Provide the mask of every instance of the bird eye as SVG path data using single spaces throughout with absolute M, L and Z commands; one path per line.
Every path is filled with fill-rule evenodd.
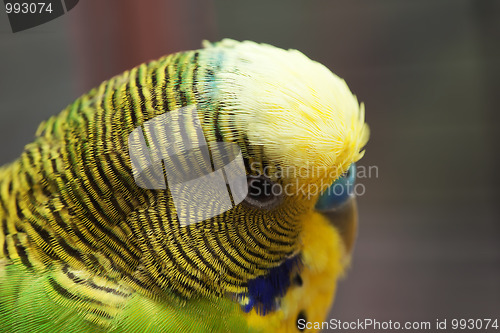
M 356 178 L 356 167 L 354 163 L 353 163 L 346 172 L 329 187 L 326 191 L 322 193 L 317 202 L 315 208 L 320 211 L 331 210 L 336 208 L 340 206 L 353 196 L 354 187 Z
M 248 194 L 244 201 L 254 207 L 264 209 L 269 209 L 276 206 L 280 201 L 282 195 L 281 186 L 277 183 L 272 182 L 271 180 L 266 177 L 262 176 L 253 176 L 249 175 L 247 178 Z

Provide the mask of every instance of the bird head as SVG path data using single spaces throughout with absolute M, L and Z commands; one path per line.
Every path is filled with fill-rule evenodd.
M 208 143 L 215 142 L 235 143 L 241 150 L 247 178 L 248 193 L 242 202 L 211 218 L 183 227 L 176 227 L 172 232 L 191 238 L 186 247 L 204 259 L 205 267 L 200 274 L 221 292 L 245 292 L 248 281 L 281 264 L 300 250 L 302 226 L 313 211 L 319 196 L 348 170 L 351 165 L 363 156 L 362 148 L 368 140 L 369 130 L 364 121 L 364 105 L 360 105 L 344 81 L 325 67 L 295 50 L 284 50 L 268 45 L 226 39 L 218 43 L 204 43 L 204 49 L 197 51 L 196 73 L 192 83 L 196 90 L 196 106 L 204 136 Z

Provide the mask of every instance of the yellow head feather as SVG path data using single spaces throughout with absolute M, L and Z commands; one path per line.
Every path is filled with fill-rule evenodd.
M 218 93 L 225 106 L 221 111 L 221 117 L 228 115 L 228 119 L 237 130 L 246 133 L 251 144 L 263 147 L 265 156 L 282 165 L 301 171 L 295 175 L 302 182 L 311 183 L 320 180 L 330 183 L 346 171 L 350 164 L 360 159 L 363 155 L 362 147 L 368 142 L 369 130 L 364 121 L 364 105 L 359 103 L 344 81 L 321 64 L 311 60 L 297 50 L 285 50 L 265 44 L 259 44 L 248 41 L 240 42 L 227 39 L 215 44 L 205 43 L 206 52 L 220 55 L 222 49 L 224 60 L 215 75 Z

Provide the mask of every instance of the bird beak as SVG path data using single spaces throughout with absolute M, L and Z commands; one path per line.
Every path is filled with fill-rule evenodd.
M 339 232 L 342 238 L 345 245 L 346 251 L 349 254 L 351 254 L 357 235 L 358 217 L 356 199 L 354 196 L 351 196 L 345 203 L 338 207 L 328 210 L 322 210 L 321 212 L 329 221 Z

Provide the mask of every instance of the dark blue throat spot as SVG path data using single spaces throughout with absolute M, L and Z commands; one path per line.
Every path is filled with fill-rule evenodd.
M 244 300 L 244 304 L 242 304 L 243 311 L 250 312 L 254 307 L 259 315 L 263 315 L 276 310 L 279 306 L 279 299 L 284 296 L 289 288 L 294 274 L 298 274 L 300 267 L 300 259 L 298 255 L 288 259 L 279 266 L 269 270 L 268 274 L 254 278 L 248 282 L 248 293 L 238 295 L 239 300 Z

